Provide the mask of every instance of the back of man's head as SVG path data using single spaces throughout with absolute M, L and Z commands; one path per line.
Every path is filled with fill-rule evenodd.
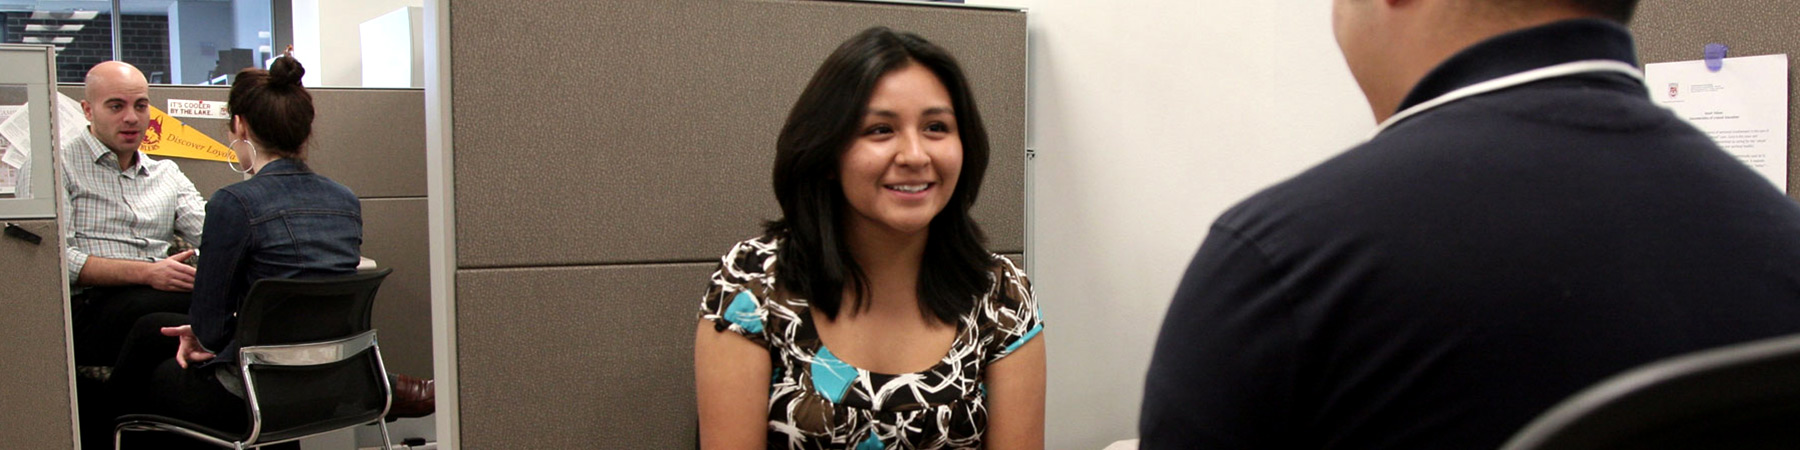
M 1403 98 L 1425 74 L 1452 55 L 1470 46 L 1498 35 L 1564 20 L 1583 18 L 1605 19 L 1624 24 L 1630 20 L 1640 0 L 1334 0 L 1333 28 L 1346 61 L 1368 100 L 1378 122 L 1395 113 Z
M 1516 11 L 1547 6 L 1553 6 L 1558 3 L 1624 24 L 1629 23 L 1640 0 L 1475 0 L 1489 3 L 1502 8 Z

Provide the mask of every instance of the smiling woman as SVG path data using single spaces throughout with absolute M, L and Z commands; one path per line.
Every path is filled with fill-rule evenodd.
M 988 164 L 988 139 L 962 69 L 946 51 L 916 35 L 876 27 L 852 37 L 826 59 L 795 104 L 778 139 L 772 180 L 784 218 L 768 224 L 763 237 L 741 242 L 724 256 L 702 303 L 696 338 L 695 368 L 703 448 L 1042 448 L 1044 377 L 1042 326 L 1026 275 L 1012 263 L 985 249 L 980 229 L 969 216 Z

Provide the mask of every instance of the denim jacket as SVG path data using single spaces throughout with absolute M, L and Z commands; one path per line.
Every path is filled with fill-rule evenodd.
M 218 356 L 213 362 L 235 361 L 237 346 L 233 339 L 238 309 L 252 282 L 265 278 L 302 278 L 353 275 L 359 262 L 362 231 L 359 199 L 346 187 L 311 171 L 302 163 L 281 159 L 267 163 L 253 178 L 221 188 L 207 201 L 203 235 L 207 237 L 200 246 L 198 269 L 189 313 L 193 331 L 204 347 Z

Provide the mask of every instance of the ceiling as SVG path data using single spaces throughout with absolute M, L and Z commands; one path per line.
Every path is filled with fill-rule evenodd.
M 0 12 L 27 11 L 50 11 L 54 12 L 75 11 L 93 11 L 106 12 L 111 10 L 111 0 L 0 0 Z M 170 6 L 176 0 L 121 0 L 121 9 L 125 14 L 142 15 L 166 15 Z M 181 0 L 185 1 L 205 1 L 209 2 L 229 0 Z

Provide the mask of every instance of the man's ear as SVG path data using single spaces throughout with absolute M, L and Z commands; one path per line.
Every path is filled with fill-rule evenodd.
M 93 120 L 92 106 L 88 100 L 81 100 L 80 103 L 85 116 L 91 123 Z

